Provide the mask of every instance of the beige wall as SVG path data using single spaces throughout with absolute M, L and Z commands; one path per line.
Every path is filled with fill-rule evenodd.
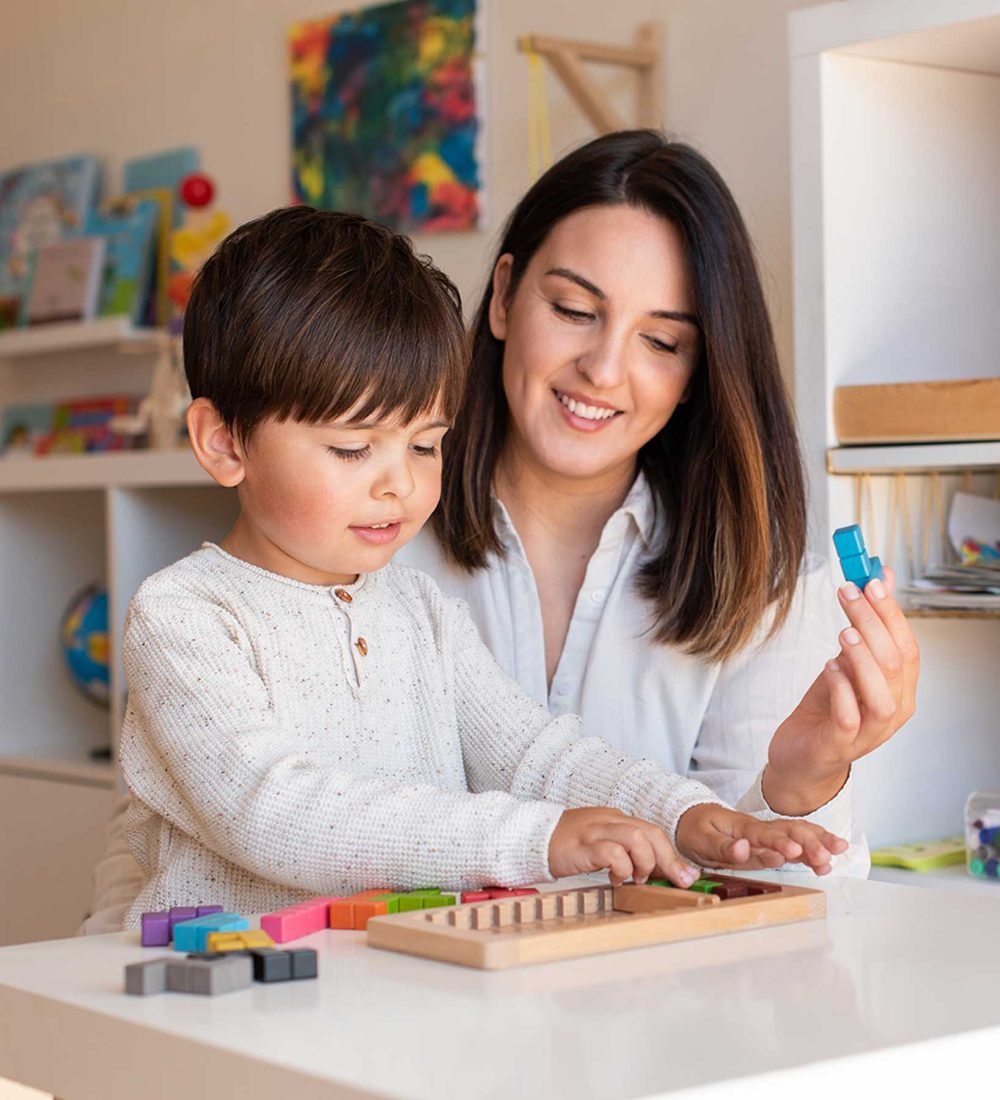
M 75 152 L 95 152 L 107 160 L 109 188 L 116 188 L 122 159 L 182 144 L 199 146 L 204 167 L 219 184 L 218 202 L 239 222 L 288 201 L 289 128 L 284 32 L 289 22 L 359 5 L 331 0 L 30 0 L 7 6 L 0 45 L 3 100 L 8 108 L 0 113 L 0 170 L 40 158 Z M 786 373 L 791 365 L 788 118 L 785 19 L 788 11 L 810 4 L 794 0 L 617 0 L 611 5 L 594 0 L 486 0 L 489 223 L 476 233 L 427 237 L 417 243 L 456 279 L 469 306 L 482 284 L 491 244 L 506 213 L 528 183 L 526 62 L 514 46 L 519 35 L 532 32 L 627 43 L 640 21 L 660 22 L 666 33 L 665 117 L 669 128 L 699 146 L 714 160 L 736 193 L 758 245 Z M 589 127 L 549 77 L 553 139 L 558 151 L 590 136 Z M 626 106 L 628 82 L 606 71 L 601 78 Z

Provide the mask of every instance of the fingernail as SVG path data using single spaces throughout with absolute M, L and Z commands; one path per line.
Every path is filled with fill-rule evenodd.
M 857 600 L 861 595 L 861 591 L 853 582 L 849 582 L 843 586 L 841 590 L 845 598 L 849 601 Z
M 696 874 L 688 870 L 684 870 L 680 876 L 681 880 L 685 886 L 691 885 L 696 879 Z
M 880 600 L 884 598 L 886 594 L 886 590 L 882 581 L 876 577 L 869 581 L 866 587 L 866 592 L 870 594 L 876 599 Z
M 861 635 L 855 628 L 851 627 L 845 630 L 841 636 L 842 640 L 847 644 L 852 645 L 858 645 L 861 641 Z
M 836 660 L 831 660 L 827 662 L 827 667 L 830 671 L 835 673 L 840 671 L 840 666 Z

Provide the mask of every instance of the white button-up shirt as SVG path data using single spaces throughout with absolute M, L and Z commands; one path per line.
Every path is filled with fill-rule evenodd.
M 606 523 L 598 547 L 590 559 L 551 686 L 547 684 L 543 623 L 537 587 L 522 544 L 503 504 L 498 501 L 498 530 L 506 555 L 491 558 L 488 568 L 470 574 L 448 563 L 431 530 L 425 530 L 396 556 L 399 561 L 430 573 L 446 593 L 466 599 L 482 636 L 500 665 L 555 716 L 572 711 L 582 717 L 584 736 L 600 736 L 630 755 L 655 759 L 669 770 L 701 780 L 732 806 L 765 819 L 777 818 L 762 796 L 761 777 L 771 736 L 839 647 L 838 632 L 845 624 L 827 562 L 818 556 L 808 557 L 787 622 L 768 640 L 765 621 L 752 642 L 726 661 L 708 661 L 651 640 L 649 604 L 635 589 L 638 570 L 654 544 L 654 505 L 646 479 L 639 475 L 623 504 Z M 849 840 L 851 847 L 833 862 L 838 873 L 866 876 L 871 865 L 866 840 L 852 818 L 850 780 L 836 797 L 806 818 Z

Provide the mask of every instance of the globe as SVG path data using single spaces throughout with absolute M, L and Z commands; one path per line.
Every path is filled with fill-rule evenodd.
M 110 693 L 108 621 L 108 599 L 106 590 L 92 584 L 75 596 L 64 615 L 61 627 L 62 648 L 67 668 L 75 687 L 91 701 L 107 707 Z

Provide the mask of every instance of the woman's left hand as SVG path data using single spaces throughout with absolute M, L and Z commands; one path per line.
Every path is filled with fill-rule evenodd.
M 892 595 L 895 574 L 886 568 L 886 582 L 870 580 L 863 592 L 850 582 L 839 589 L 840 602 L 852 625 L 840 632 L 841 653 L 827 664 L 793 712 L 779 727 L 771 740 L 762 791 L 769 806 L 779 814 L 801 816 L 812 812 L 836 795 L 846 781 L 852 763 L 883 744 L 914 714 L 920 652 L 913 631 Z

